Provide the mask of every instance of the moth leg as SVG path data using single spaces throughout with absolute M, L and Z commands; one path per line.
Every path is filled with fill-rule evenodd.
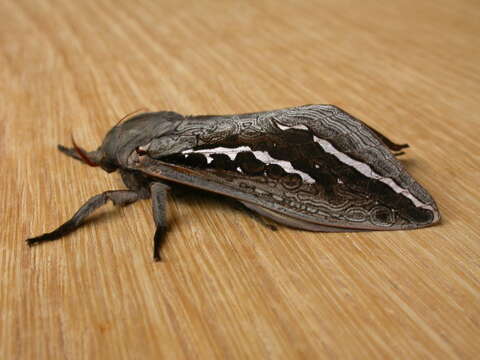
M 155 261 L 161 261 L 160 252 L 161 247 L 165 241 L 165 237 L 167 229 L 166 207 L 167 205 L 167 190 L 169 190 L 169 186 L 163 183 L 159 182 L 153 182 L 150 187 L 150 190 L 152 198 L 153 215 L 156 228 L 154 237 L 153 252 L 153 257 Z
M 29 246 L 32 246 L 43 242 L 56 240 L 78 228 L 87 216 L 110 200 L 117 206 L 123 206 L 137 201 L 140 198 L 136 192 L 129 190 L 116 190 L 114 191 L 109 191 L 96 195 L 91 198 L 74 214 L 72 218 L 53 231 L 36 237 L 27 239 L 26 241 Z

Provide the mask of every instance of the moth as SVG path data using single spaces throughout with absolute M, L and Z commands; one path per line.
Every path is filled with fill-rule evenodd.
M 91 198 L 65 223 L 53 231 L 27 240 L 30 246 L 59 238 L 76 229 L 89 214 L 110 200 L 116 205 L 127 205 L 141 199 L 151 198 L 156 229 L 154 236 L 153 254 L 154 260 L 160 260 L 160 250 L 167 229 L 166 210 L 168 189 L 180 184 L 220 194 L 237 200 L 256 213 L 293 228 L 325 232 L 417 229 L 437 223 L 440 218 L 438 208 L 429 193 L 411 177 L 396 157 L 408 144 L 397 144 L 359 120 L 334 105 L 307 105 L 271 111 L 231 115 L 184 116 L 171 111 L 149 112 L 136 115 L 114 126 L 107 134 L 98 150 L 88 152 L 73 143 L 72 149 L 58 145 L 60 151 L 91 166 L 99 166 L 107 172 L 119 172 L 127 189 L 107 191 Z

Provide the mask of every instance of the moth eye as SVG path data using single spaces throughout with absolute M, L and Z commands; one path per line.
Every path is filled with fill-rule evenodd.
M 185 161 L 185 164 L 192 167 L 204 168 L 208 166 L 208 162 L 205 156 L 202 155 L 197 153 L 192 153 L 187 156 L 187 157 Z
M 301 176 L 297 174 L 289 174 L 282 178 L 282 184 L 285 188 L 289 190 L 293 190 L 301 186 L 303 181 L 302 180 Z
M 141 156 L 146 154 L 147 152 L 144 150 L 140 148 L 142 147 L 138 146 L 135 150 L 137 154 Z
M 267 166 L 266 171 L 267 175 L 271 178 L 273 179 L 277 179 L 282 177 L 286 175 L 286 172 L 280 165 L 276 164 L 271 164 Z

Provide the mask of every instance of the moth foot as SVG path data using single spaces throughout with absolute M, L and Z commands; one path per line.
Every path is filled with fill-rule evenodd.
M 165 237 L 167 229 L 165 226 L 158 225 L 156 229 L 154 237 L 153 256 L 154 261 L 157 262 L 163 261 L 160 254 L 160 251 L 161 247 L 165 241 Z
M 38 245 L 44 242 L 49 241 L 51 240 L 49 239 L 44 236 L 48 234 L 45 234 L 37 237 L 26 239 L 25 241 L 29 247 L 34 247 L 32 246 Z

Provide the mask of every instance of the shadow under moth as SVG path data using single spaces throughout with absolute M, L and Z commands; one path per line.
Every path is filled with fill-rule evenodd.
M 99 166 L 107 172 L 119 171 L 127 190 L 106 191 L 89 199 L 68 221 L 52 232 L 27 240 L 29 246 L 57 239 L 76 229 L 89 214 L 110 200 L 116 205 L 127 205 L 141 199 L 152 198 L 154 220 L 156 225 L 153 250 L 154 260 L 160 260 L 160 250 L 167 228 L 166 211 L 167 191 L 178 183 L 220 194 L 237 200 L 256 213 L 293 228 L 324 232 L 415 229 L 431 225 L 439 221 L 440 215 L 434 200 L 407 172 L 396 158 L 407 145 L 398 145 L 364 123 L 332 105 L 307 105 L 271 111 L 223 116 L 184 116 L 174 112 L 149 112 L 140 114 L 118 124 L 108 132 L 101 146 L 95 151 L 87 152 L 73 143 L 73 148 L 58 147 L 60 151 L 91 166 Z

